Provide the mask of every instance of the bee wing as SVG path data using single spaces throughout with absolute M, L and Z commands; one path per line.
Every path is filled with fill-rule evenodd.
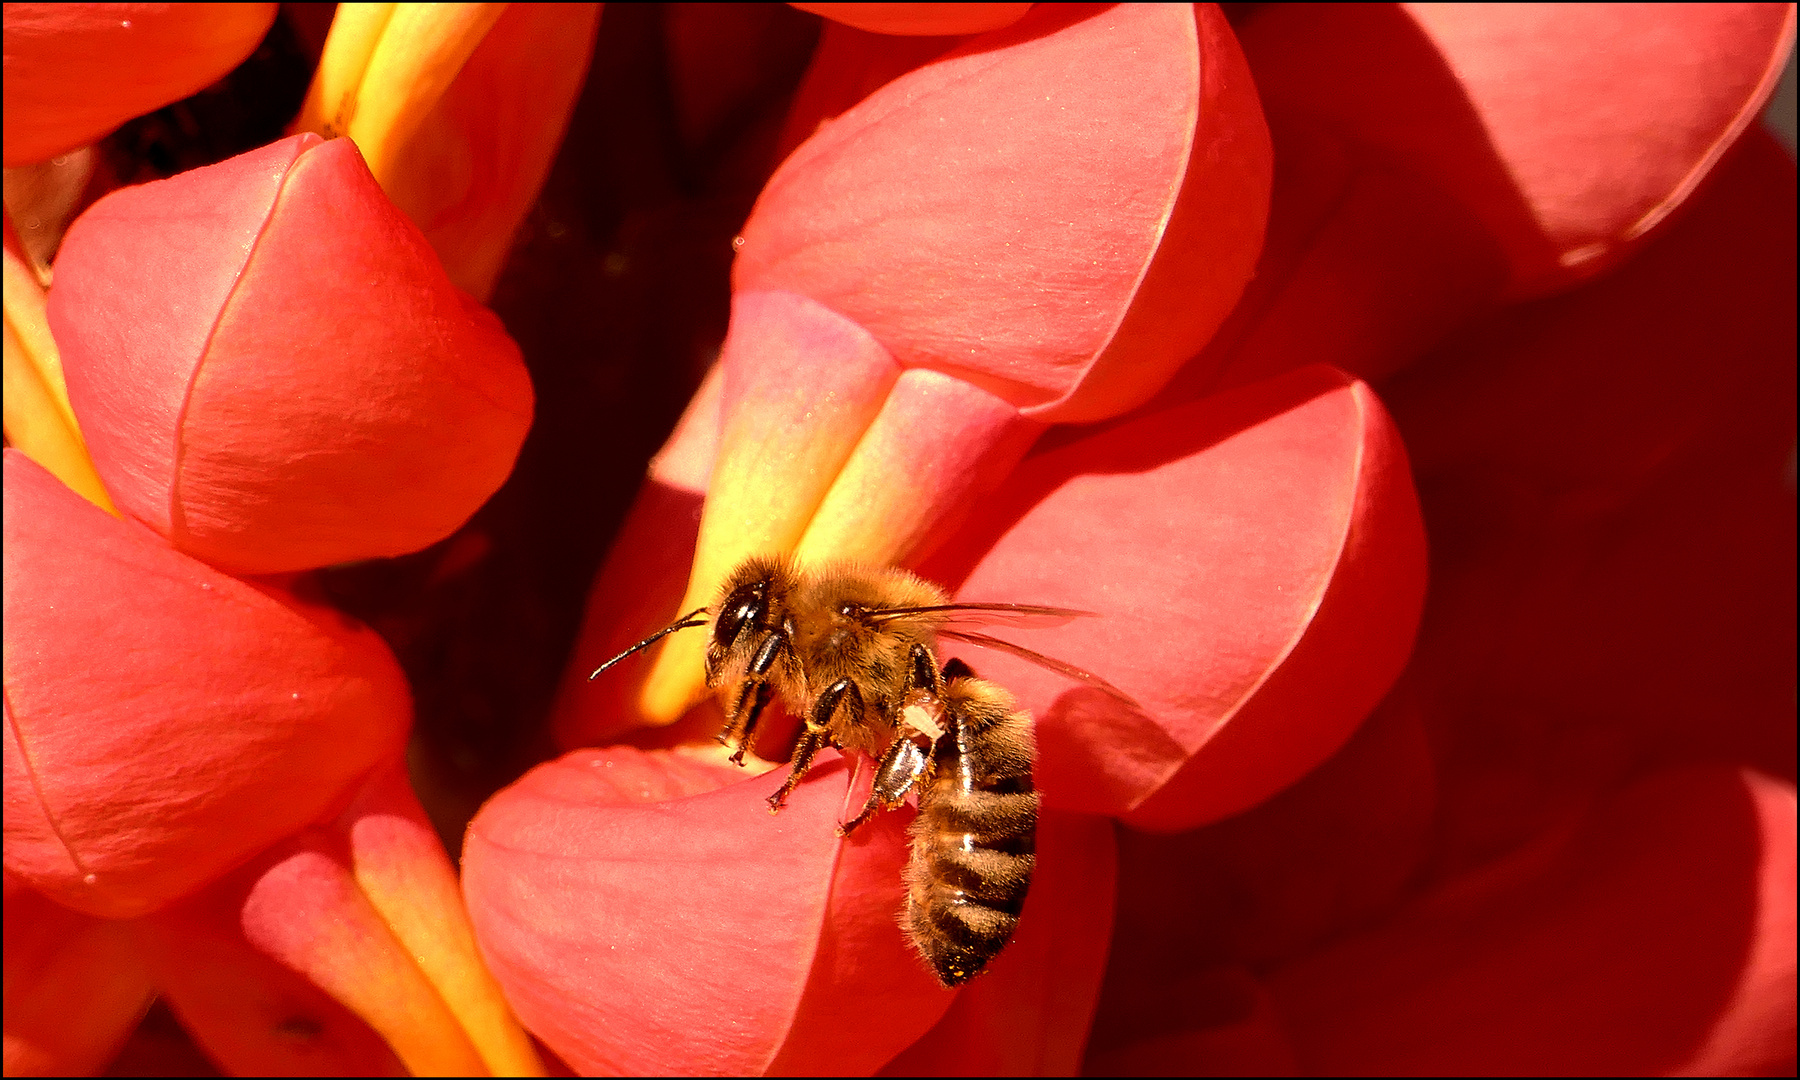
M 1104 692 L 1132 708 L 1139 708 L 1138 703 L 1124 692 L 1099 676 L 1080 668 L 1013 643 L 978 632 L 955 628 L 939 629 L 939 637 L 970 643 L 979 647 L 1003 651 Z M 1084 612 L 1074 612 L 1070 614 L 1089 614 Z
M 1064 625 L 1075 618 L 1097 616 L 1094 612 L 1073 609 L 1006 603 L 955 603 L 951 604 L 894 608 L 886 608 L 867 613 L 869 618 L 879 621 L 900 617 L 927 614 L 940 616 L 945 624 L 972 626 L 1001 624 L 1032 629 L 1045 629 Z

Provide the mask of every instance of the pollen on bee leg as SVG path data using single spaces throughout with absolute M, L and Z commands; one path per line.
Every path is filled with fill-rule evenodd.
M 907 704 L 902 710 L 901 719 L 902 728 L 909 726 L 914 730 L 934 741 L 945 733 L 941 722 L 942 712 L 941 706 L 933 707 L 921 702 Z

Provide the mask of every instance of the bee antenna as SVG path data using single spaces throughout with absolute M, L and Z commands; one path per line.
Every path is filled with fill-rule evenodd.
M 674 623 L 656 632 L 599 666 L 589 677 L 591 681 L 624 659 L 648 647 L 668 635 L 687 628 L 705 625 L 708 620 L 708 608 L 702 607 L 681 618 Z

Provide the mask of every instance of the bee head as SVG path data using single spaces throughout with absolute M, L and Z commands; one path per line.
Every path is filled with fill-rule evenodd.
M 714 621 L 713 643 L 720 650 L 729 649 L 736 641 L 745 628 L 766 625 L 769 613 L 769 598 L 770 582 L 766 577 L 742 582 L 732 589 L 719 608 L 719 612 Z

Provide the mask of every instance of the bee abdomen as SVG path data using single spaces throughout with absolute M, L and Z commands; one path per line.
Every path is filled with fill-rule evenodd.
M 922 878 L 930 887 L 917 896 L 924 903 L 966 900 L 1016 915 L 1021 910 L 1029 885 L 1035 856 L 980 848 L 963 849 L 942 847 L 933 852 L 915 846 L 914 854 Z
M 1029 854 L 1033 849 L 1039 799 L 1027 784 L 1027 791 L 1007 793 L 976 791 L 949 798 L 930 798 L 929 812 L 922 815 L 931 830 L 930 838 L 935 842 L 963 845 L 965 835 L 973 846 L 1016 854 Z
M 950 987 L 959 985 L 978 973 L 1008 942 L 1018 921 L 1017 913 L 997 909 L 975 900 L 948 886 L 916 888 L 909 895 L 906 918 L 910 939 L 919 949 L 943 985 Z
M 908 874 L 909 891 L 905 920 L 909 935 L 945 986 L 957 986 L 979 972 L 1009 942 L 1025 902 L 1033 872 L 1038 799 L 1030 779 L 1030 727 L 1024 714 L 1014 713 L 985 724 L 964 726 L 961 751 L 949 736 L 938 744 L 933 777 L 921 795 L 920 811 L 911 828 L 913 842 Z

